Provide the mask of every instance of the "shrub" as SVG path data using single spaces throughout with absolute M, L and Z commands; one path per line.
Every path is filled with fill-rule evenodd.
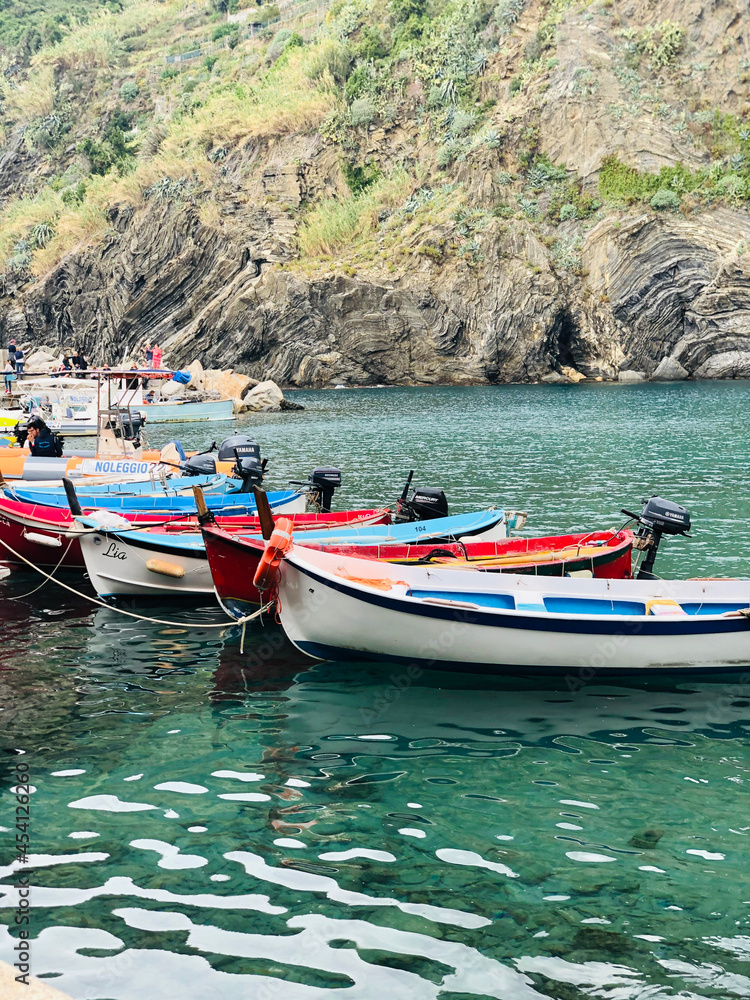
M 86 192 L 86 187 L 83 181 L 79 181 L 76 185 L 67 188 L 61 192 L 61 199 L 68 208 L 73 208 L 79 205 L 84 201 Z
M 494 11 L 493 17 L 496 23 L 505 34 L 510 30 L 513 24 L 517 23 L 526 5 L 526 0 L 500 0 Z
M 359 43 L 356 48 L 356 55 L 361 59 L 365 61 L 372 61 L 383 58 L 388 55 L 388 50 L 379 31 L 375 28 L 368 26 L 364 26 L 361 31 Z
M 516 75 L 511 79 L 509 87 L 510 96 L 512 97 L 523 89 L 523 80 L 520 75 Z
M 680 206 L 680 197 L 673 191 L 667 188 L 661 188 L 655 192 L 650 201 L 651 208 L 657 211 L 667 211 L 665 210 L 676 211 Z
M 138 97 L 139 91 L 137 84 L 133 81 L 127 80 L 122 85 L 120 89 L 120 97 L 125 103 L 129 103 L 133 101 Z
M 272 63 L 276 61 L 284 50 L 287 44 L 292 37 L 292 33 L 290 29 L 286 28 L 281 28 L 276 33 L 266 53 L 266 61 Z
M 380 171 L 375 165 L 366 164 L 363 166 L 356 166 L 347 161 L 343 161 L 341 164 L 342 171 L 352 194 L 358 194 L 370 187 L 381 175 Z
M 657 26 L 645 28 L 641 35 L 637 47 L 648 54 L 654 67 L 664 67 L 670 64 L 682 46 L 684 38 L 682 30 L 677 23 L 666 20 Z
M 370 124 L 374 120 L 376 113 L 375 105 L 368 97 L 362 97 L 353 102 L 350 109 L 351 121 L 354 126 L 361 126 Z
M 427 5 L 427 0 L 392 0 L 391 5 L 391 11 L 397 23 L 407 23 L 412 17 L 419 18 L 425 13 Z
M 550 257 L 554 265 L 559 268 L 572 271 L 576 273 L 580 272 L 582 265 L 581 250 L 583 243 L 581 237 L 576 236 L 572 237 L 564 237 L 554 243 L 551 249 Z
M 213 55 L 209 55 L 204 59 L 204 64 L 208 72 L 211 73 L 215 65 L 218 60 L 218 56 Z
M 469 130 L 475 126 L 476 122 L 476 116 L 474 113 L 458 110 L 453 117 L 451 125 L 451 132 L 455 134 L 460 134 Z
M 54 223 L 47 221 L 42 221 L 35 224 L 30 230 L 28 240 L 29 246 L 35 249 L 45 247 L 55 235 Z
M 219 25 L 212 31 L 211 40 L 213 41 L 217 41 L 224 37 L 228 36 L 234 33 L 236 29 L 233 24 L 226 22 Z
M 562 205 L 560 209 L 560 220 L 562 222 L 578 218 L 578 211 L 575 205 L 569 202 Z

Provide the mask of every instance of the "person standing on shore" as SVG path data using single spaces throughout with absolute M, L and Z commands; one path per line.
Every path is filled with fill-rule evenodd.
M 15 357 L 14 359 L 16 375 L 19 380 L 23 378 L 24 363 L 25 363 L 24 353 L 21 347 L 17 346 L 15 350 Z
M 5 363 L 4 373 L 5 391 L 8 395 L 12 393 L 12 383 L 16 378 L 14 364 L 9 360 Z
M 152 350 L 152 364 L 153 368 L 161 368 L 162 356 L 162 351 L 158 343 L 154 342 Z
M 17 348 L 16 347 L 16 343 L 14 338 L 11 338 L 8 345 L 8 359 L 9 363 L 13 366 L 13 370 L 15 371 L 15 357 Z
M 145 367 L 148 368 L 152 367 L 153 361 L 153 352 L 154 354 L 153 345 L 149 342 L 147 342 L 145 350 Z
M 83 349 L 79 347 L 76 354 L 72 360 L 73 364 L 78 371 L 75 376 L 78 378 L 86 378 L 85 374 L 81 374 L 90 366 L 88 360 L 85 356 Z

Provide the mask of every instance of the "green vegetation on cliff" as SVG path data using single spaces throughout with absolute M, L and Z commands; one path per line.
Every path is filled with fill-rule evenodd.
M 329 267 L 401 270 L 410 266 L 482 263 L 484 232 L 531 229 L 548 250 L 551 267 L 578 273 L 585 230 L 606 215 L 630 209 L 693 212 L 718 204 L 741 206 L 750 201 L 750 68 L 738 58 L 739 75 L 731 110 L 721 106 L 706 83 L 709 63 L 696 61 L 678 21 L 606 0 L 336 0 L 327 10 L 320 4 L 311 25 L 309 5 L 279 8 L 255 7 L 245 23 L 228 23 L 221 3 L 185 5 L 183 0 L 115 0 L 107 4 L 20 1 L 0 13 L 0 41 L 6 46 L 0 123 L 8 156 L 0 190 L 0 272 L 14 285 L 45 274 L 69 253 L 107 235 L 115 205 L 141 209 L 153 200 L 196 208 L 204 225 L 242 228 L 244 216 L 257 206 L 279 231 L 293 231 L 287 264 L 306 270 Z M 268 170 L 304 163 L 305 183 L 274 188 Z M 592 56 L 576 41 L 594 30 L 611 42 L 612 56 Z M 633 131 L 658 138 L 654 150 L 634 161 L 626 141 Z M 575 128 L 589 129 L 595 121 L 599 154 L 585 162 Z M 730 38 L 715 60 L 734 58 Z

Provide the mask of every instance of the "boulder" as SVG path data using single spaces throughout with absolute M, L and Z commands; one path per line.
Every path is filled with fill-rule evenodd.
M 172 380 L 161 380 L 158 382 L 152 381 L 149 385 L 149 389 L 154 389 L 158 396 L 167 399 L 182 395 L 187 386 Z
M 190 372 L 191 376 L 191 380 L 187 387 L 191 389 L 200 391 L 203 387 L 204 370 L 200 361 L 196 359 L 187 366 L 186 370 Z
M 694 373 L 694 378 L 705 379 L 750 378 L 750 352 L 737 350 L 718 353 L 707 359 Z
M 674 357 L 664 357 L 650 378 L 654 381 L 666 381 L 683 380 L 689 377 L 689 373 Z
M 205 391 L 219 392 L 222 399 L 242 398 L 245 391 L 253 380 L 248 376 L 232 371 L 219 371 L 209 370 L 203 372 L 203 387 Z
M 248 407 L 244 400 L 238 397 L 234 397 L 232 401 L 234 406 L 234 414 L 240 414 L 248 411 Z
M 570 384 L 570 379 L 565 375 L 560 372 L 553 371 L 542 376 L 540 381 L 549 384 Z
M 625 371 L 620 371 L 618 377 L 618 381 L 622 383 L 625 382 L 640 382 L 646 380 L 646 375 L 644 372 L 633 370 L 627 370 Z
M 284 400 L 283 393 L 275 382 L 268 380 L 258 384 L 245 394 L 243 400 L 248 410 L 257 411 L 281 411 Z
M 59 366 L 61 360 L 61 356 L 52 354 L 42 349 L 31 352 L 27 357 L 25 367 L 25 371 L 29 373 L 46 373 Z
M 561 366 L 561 370 L 562 374 L 575 383 L 585 380 L 587 376 L 569 366 Z

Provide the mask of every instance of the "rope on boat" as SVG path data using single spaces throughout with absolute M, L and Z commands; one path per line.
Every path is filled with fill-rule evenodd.
M 15 557 L 43 576 L 46 582 L 51 581 L 66 590 L 94 604 L 128 617 L 157 624 L 161 624 L 174 627 L 217 628 L 225 628 L 229 626 L 242 625 L 242 637 L 241 652 L 244 652 L 244 641 L 245 627 L 248 622 L 260 617 L 263 613 L 271 608 L 273 602 L 268 602 L 252 613 L 241 618 L 221 623 L 183 622 L 168 621 L 151 617 L 128 611 L 100 600 L 74 588 L 54 577 L 16 551 L 1 538 L 0 544 Z M 53 573 L 59 567 L 59 562 Z

